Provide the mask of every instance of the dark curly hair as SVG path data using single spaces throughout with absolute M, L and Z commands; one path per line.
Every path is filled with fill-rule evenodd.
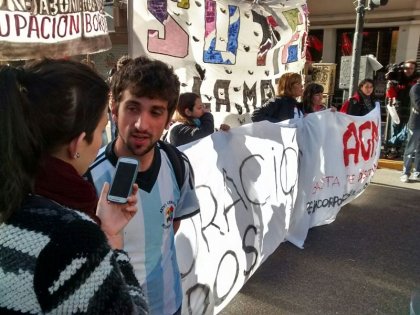
M 168 101 L 168 123 L 175 110 L 179 98 L 180 88 L 180 82 L 172 67 L 162 61 L 150 59 L 144 55 L 131 60 L 114 75 L 111 86 L 112 95 L 116 108 L 118 108 L 123 92 L 128 89 L 130 92 L 138 97 L 147 97 L 153 99 L 162 99 Z

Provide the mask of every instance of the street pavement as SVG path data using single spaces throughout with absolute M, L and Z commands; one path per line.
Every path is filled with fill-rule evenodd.
M 400 172 L 392 169 L 378 169 L 371 183 L 361 196 L 341 209 L 335 221 L 331 224 L 312 228 L 309 232 L 303 249 L 299 249 L 289 242 L 281 244 L 273 254 L 265 261 L 234 298 L 222 311 L 221 315 L 253 314 L 410 314 L 409 306 L 412 293 L 417 289 L 420 293 L 420 182 L 402 184 L 399 180 Z

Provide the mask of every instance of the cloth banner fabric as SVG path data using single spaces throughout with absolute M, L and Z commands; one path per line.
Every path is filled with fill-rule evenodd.
M 74 0 L 50 1 L 34 0 L 30 1 L 16 0 L 0 0 L 0 60 L 16 60 L 33 59 L 45 57 L 58 58 L 104 51 L 111 48 L 111 42 L 108 35 L 108 29 L 103 0 Z
M 227 132 L 220 131 L 198 141 L 179 147 L 189 158 L 194 170 L 201 213 L 182 222 L 176 236 L 177 257 L 180 269 L 184 294 L 182 314 L 217 314 L 224 308 L 256 270 L 285 239 L 302 248 L 309 228 L 333 222 L 341 207 L 355 198 L 365 190 L 376 170 L 380 151 L 379 127 L 380 123 L 380 110 L 378 106 L 370 113 L 362 118 L 328 110 L 311 114 L 302 119 L 275 124 L 264 121 L 233 128 Z
M 144 55 L 164 61 L 173 66 L 181 81 L 181 92 L 193 92 L 201 96 L 204 104 L 211 107 L 217 125 L 222 122 L 227 122 L 234 127 L 250 121 L 250 113 L 275 95 L 276 81 L 284 72 L 300 72 L 305 62 L 305 51 L 308 26 L 308 13 L 306 0 L 254 1 L 205 0 L 191 1 L 144 0 L 146 1 L 129 1 L 129 36 L 130 40 L 129 55 L 133 57 Z
M 177 254 L 184 290 L 183 314 L 213 314 L 218 312 L 229 302 L 255 270 L 278 246 L 284 240 L 290 219 L 291 211 L 295 202 L 297 189 L 297 169 L 298 151 L 296 137 L 296 129 L 292 126 L 281 127 L 267 122 L 263 122 L 232 129 L 228 132 L 218 132 L 197 142 L 180 147 L 189 158 L 195 173 L 196 187 L 200 203 L 201 214 L 183 221 L 176 237 Z
M 286 239 L 299 247 L 303 247 L 309 228 L 333 222 L 341 207 L 348 203 L 365 190 L 377 168 L 381 148 L 380 133 L 381 124 L 380 117 L 380 108 L 378 104 L 374 110 L 365 116 L 352 116 L 338 112 L 332 112 L 328 110 L 307 115 L 304 119 L 298 121 L 298 142 L 300 150 L 300 158 L 299 181 L 297 198 Z

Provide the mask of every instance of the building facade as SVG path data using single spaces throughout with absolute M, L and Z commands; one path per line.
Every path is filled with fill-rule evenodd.
M 377 97 L 384 97 L 385 83 L 384 75 L 388 64 L 397 63 L 410 59 L 416 59 L 420 64 L 420 0 L 389 0 L 386 5 L 365 11 L 361 56 L 372 55 L 385 67 L 374 74 L 377 90 Z M 351 56 L 356 19 L 356 7 L 359 1 L 345 0 L 308 0 L 309 20 L 308 50 L 307 59 L 312 62 L 333 63 L 337 64 L 337 70 L 333 103 L 338 105 L 342 102 L 344 91 L 340 90 L 338 84 L 340 73 L 341 56 Z

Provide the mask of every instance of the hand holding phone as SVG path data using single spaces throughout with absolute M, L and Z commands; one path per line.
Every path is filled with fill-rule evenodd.
M 108 200 L 113 202 L 122 204 L 127 202 L 127 198 L 130 194 L 134 183 L 136 179 L 138 171 L 138 160 L 133 158 L 125 157 L 120 157 L 118 161 L 114 175 L 109 192 L 107 198 Z
M 127 199 L 127 203 L 122 204 L 108 201 L 107 198 L 110 188 L 109 183 L 105 183 L 102 189 L 99 199 L 96 214 L 100 219 L 101 223 L 101 228 L 105 234 L 111 247 L 114 249 L 123 249 L 123 230 L 128 223 L 134 216 L 137 212 L 137 196 L 138 188 L 137 184 L 133 184 L 131 193 Z

